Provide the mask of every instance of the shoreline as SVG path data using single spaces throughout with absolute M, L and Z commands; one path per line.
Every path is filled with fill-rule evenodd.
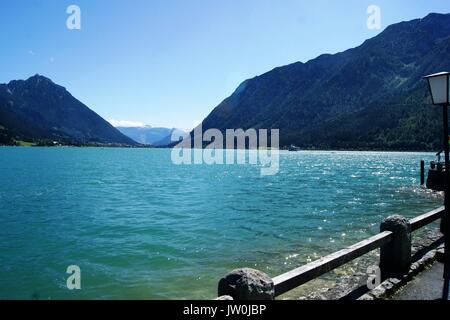
M 53 146 L 37 145 L 0 145 L 0 148 L 68 148 L 89 148 L 122 149 L 168 149 L 172 150 L 175 147 L 145 146 L 147 145 L 137 146 L 131 146 L 109 145 L 57 145 Z M 342 153 L 345 152 L 351 153 L 353 152 L 390 153 L 436 153 L 436 150 L 412 150 L 390 149 L 303 149 L 296 151 L 290 151 L 286 149 L 278 149 L 276 150 L 294 154 L 296 153 L 309 152 L 331 152 L 329 153 L 338 152 Z M 254 151 L 258 150 L 240 149 L 215 149 L 224 151 L 229 150 L 237 150 Z M 206 150 L 204 149 L 192 148 L 188 149 L 186 150 Z

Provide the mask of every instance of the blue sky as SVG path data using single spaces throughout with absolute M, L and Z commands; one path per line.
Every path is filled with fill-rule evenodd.
M 0 2 L 0 84 L 15 79 L 25 79 L 37 72 L 64 86 L 76 97 L 106 119 L 135 121 L 157 126 L 191 128 L 206 116 L 243 81 L 279 66 L 299 61 L 307 61 L 323 53 L 334 53 L 359 45 L 366 39 L 376 35 L 383 30 L 369 30 L 366 25 L 368 15 L 366 11 L 369 5 L 377 5 L 381 8 L 382 29 L 393 23 L 422 17 L 431 12 L 450 13 L 450 2 L 439 0 L 414 1 L 406 0 L 313 0 L 119 0 L 17 0 Z M 81 8 L 81 30 L 66 29 L 67 7 L 73 3 Z

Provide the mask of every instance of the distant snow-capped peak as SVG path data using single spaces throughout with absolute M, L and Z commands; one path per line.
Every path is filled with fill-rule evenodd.
M 127 120 L 121 120 L 109 119 L 108 122 L 113 126 L 117 128 L 119 127 L 122 128 L 151 128 L 151 126 L 146 124 L 142 122 L 133 121 Z

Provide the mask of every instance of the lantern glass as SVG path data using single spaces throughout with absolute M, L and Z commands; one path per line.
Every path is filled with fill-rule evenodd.
M 425 77 L 429 81 L 429 85 L 434 105 L 443 104 L 449 103 L 449 99 L 448 92 L 450 90 L 449 75 L 450 73 L 446 72 L 436 74 Z

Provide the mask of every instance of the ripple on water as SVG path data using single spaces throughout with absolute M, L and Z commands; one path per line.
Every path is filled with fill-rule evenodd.
M 215 297 L 217 280 L 231 269 L 248 266 L 255 267 L 274 276 L 343 248 L 378 232 L 378 224 L 382 218 L 394 213 L 412 217 L 442 204 L 442 195 L 418 187 L 419 160 L 432 160 L 433 154 L 405 153 L 311 152 L 281 153 L 279 175 L 261 177 L 257 166 L 246 165 L 210 166 L 176 166 L 170 162 L 170 150 L 74 148 L 49 149 L 33 148 L 0 148 L 0 179 L 5 182 L 0 186 L 0 272 L 3 276 L 0 298 L 23 298 L 38 297 L 67 298 L 158 299 L 181 298 L 206 299 Z M 320 289 L 336 281 L 336 277 L 356 272 L 358 265 L 350 264 L 344 268 L 331 273 L 291 293 L 291 298 L 314 289 Z M 71 264 L 81 265 L 83 277 L 83 291 L 75 294 L 65 290 L 65 269 Z

